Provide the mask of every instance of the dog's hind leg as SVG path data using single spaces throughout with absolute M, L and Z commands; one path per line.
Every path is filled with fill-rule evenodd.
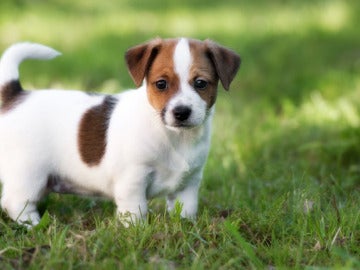
M 47 177 L 40 174 L 29 173 L 29 170 L 26 174 L 17 172 L 11 175 L 3 175 L 2 183 L 3 182 L 1 202 L 1 207 L 6 211 L 10 218 L 18 222 L 18 223 L 26 225 L 30 227 L 38 224 L 40 220 L 40 216 L 37 210 L 37 203 L 42 197 L 46 189 L 46 185 Z

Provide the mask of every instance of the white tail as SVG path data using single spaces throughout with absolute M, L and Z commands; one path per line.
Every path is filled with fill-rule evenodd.
M 56 57 L 60 55 L 61 53 L 49 47 L 40 44 L 25 42 L 15 44 L 8 48 L 3 54 L 0 60 L 0 86 L 5 84 L 11 81 L 19 79 L 19 66 L 22 61 L 26 59 L 51 59 Z

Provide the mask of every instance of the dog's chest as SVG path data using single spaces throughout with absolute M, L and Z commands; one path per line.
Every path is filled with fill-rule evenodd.
M 151 167 L 150 172 L 147 178 L 147 190 L 146 188 L 147 197 L 150 198 L 161 195 L 167 195 L 180 190 L 186 186 L 192 179 L 194 173 L 202 169 L 206 159 L 208 146 L 206 141 L 203 140 L 198 142 L 193 143 L 186 141 L 177 141 L 176 144 L 171 144 L 166 146 L 157 157 Z

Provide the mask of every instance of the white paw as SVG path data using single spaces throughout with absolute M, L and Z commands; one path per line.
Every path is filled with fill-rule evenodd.
M 146 215 L 147 214 L 143 215 L 136 213 L 132 213 L 128 211 L 126 212 L 118 212 L 118 216 L 119 220 L 125 228 L 128 228 L 135 225 L 144 223 L 146 219 Z
M 20 224 L 24 226 L 29 229 L 32 228 L 38 224 L 39 224 L 40 220 L 40 217 L 38 213 L 36 212 L 32 212 L 25 214 L 21 214 L 17 219 L 16 221 Z

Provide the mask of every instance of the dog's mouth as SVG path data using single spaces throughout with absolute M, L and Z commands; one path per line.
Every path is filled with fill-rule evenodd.
M 165 122 L 164 121 L 165 126 L 170 129 L 178 129 L 176 130 L 180 129 L 189 130 L 198 126 L 199 125 L 194 125 L 186 123 L 179 123 L 169 124 Z
M 161 114 L 161 119 L 163 123 L 165 126 L 166 127 L 173 130 L 181 130 L 179 129 L 188 130 L 196 127 L 200 125 L 199 124 L 195 124 L 188 120 L 186 121 L 179 121 L 174 119 L 170 119 L 170 120 L 165 117 L 165 114 Z
M 197 127 L 202 125 L 204 121 L 205 120 L 200 117 L 193 117 L 197 114 L 191 115 L 194 113 L 190 111 L 187 116 L 181 115 L 176 115 L 177 111 L 173 109 L 171 110 L 167 110 L 166 108 L 161 111 L 161 119 L 164 125 L 168 128 L 174 130 L 189 130 Z

